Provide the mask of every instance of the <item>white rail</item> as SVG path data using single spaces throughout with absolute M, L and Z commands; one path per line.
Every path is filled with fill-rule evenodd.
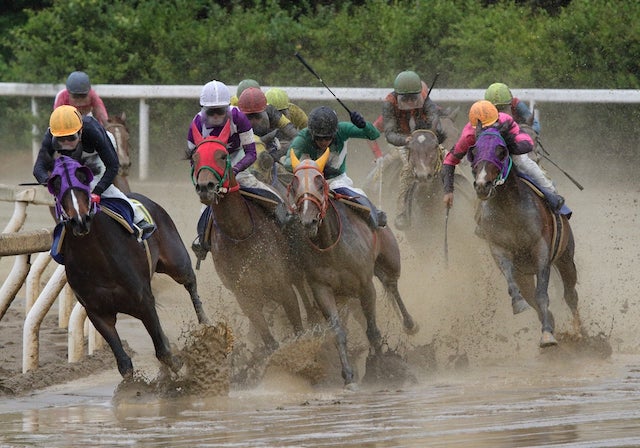
M 144 181 L 148 176 L 149 152 L 149 108 L 146 99 L 192 99 L 197 102 L 202 86 L 198 85 L 121 85 L 97 84 L 92 87 L 104 98 L 126 98 L 139 100 L 139 178 Z M 640 103 L 640 90 L 624 89 L 620 90 L 610 89 L 591 90 L 587 89 L 525 89 L 511 89 L 514 95 L 530 103 L 532 108 L 536 102 L 569 103 Z M 66 87 L 62 84 L 0 83 L 0 96 L 14 96 L 31 97 L 31 108 L 33 115 L 38 116 L 37 105 L 35 99 L 39 97 L 50 97 L 52 103 L 58 91 Z M 369 88 L 331 87 L 333 91 L 341 100 L 371 102 L 381 102 L 391 89 Z M 471 103 L 484 96 L 484 89 L 442 89 L 434 88 L 430 95 L 436 102 Z M 277 86 L 286 90 L 291 100 L 334 101 L 333 97 L 324 87 L 295 87 Z M 39 148 L 40 136 L 35 134 L 32 144 L 34 159 Z M 231 85 L 230 90 L 234 92 L 238 86 Z M 265 91 L 273 86 L 262 86 Z

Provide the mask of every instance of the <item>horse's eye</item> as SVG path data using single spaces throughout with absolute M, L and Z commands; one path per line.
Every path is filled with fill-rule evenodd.
M 61 185 L 62 181 L 60 176 L 56 176 L 49 182 L 50 188 L 57 194 L 59 193 L 61 189 Z
M 82 184 L 87 185 L 88 183 L 88 177 L 85 172 L 78 170 L 75 174 L 78 181 L 80 181 Z
M 508 154 L 506 147 L 502 146 L 497 146 L 495 149 L 495 154 L 498 159 L 498 160 L 502 160 L 506 158 Z

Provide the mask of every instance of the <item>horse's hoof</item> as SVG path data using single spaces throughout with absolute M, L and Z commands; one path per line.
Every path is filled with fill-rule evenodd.
M 512 302 L 513 314 L 515 315 L 525 311 L 531 307 L 528 304 L 525 299 L 521 298 Z
M 414 335 L 418 333 L 420 329 L 420 325 L 414 322 L 410 322 L 412 323 L 409 325 L 405 324 L 404 329 L 405 327 L 405 332 L 410 335 Z
M 352 383 L 345 384 L 345 390 L 353 392 L 355 392 L 359 390 L 359 387 L 357 383 L 355 382 L 350 382 Z
M 553 346 L 556 346 L 558 343 L 554 336 L 551 332 L 545 331 L 542 334 L 539 345 L 542 348 Z

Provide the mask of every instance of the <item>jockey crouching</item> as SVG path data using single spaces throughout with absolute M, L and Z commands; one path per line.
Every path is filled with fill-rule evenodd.
M 187 137 L 188 156 L 190 160 L 198 143 L 208 137 L 213 137 L 225 143 L 231 162 L 232 169 L 236 179 L 242 189 L 252 189 L 265 191 L 266 195 L 278 201 L 281 210 L 276 209 L 276 218 L 284 216 L 284 202 L 280 194 L 273 188 L 257 179 L 248 169 L 256 160 L 256 147 L 251 122 L 239 108 L 230 105 L 231 97 L 228 87 L 220 81 L 214 80 L 203 86 L 200 98 L 201 110 L 193 117 Z M 198 260 L 203 260 L 210 249 L 208 242 L 204 241 L 204 234 L 209 214 L 206 205 L 197 225 L 198 236 L 191 246 Z
M 362 190 L 353 186 L 353 181 L 346 175 L 346 162 L 347 150 L 345 143 L 350 137 L 372 140 L 376 140 L 380 135 L 379 131 L 358 112 L 351 112 L 351 122 L 339 122 L 335 111 L 328 107 L 323 106 L 313 109 L 310 113 L 308 119 L 308 127 L 300 131 L 289 147 L 300 161 L 307 156 L 315 161 L 328 147 L 330 151 L 330 156 L 324 168 L 324 175 L 332 191 L 347 197 L 351 200 L 365 206 L 370 209 L 370 226 L 374 228 L 387 226 L 386 213 L 377 209 Z M 284 164 L 287 169 L 293 171 L 290 153 L 284 158 Z
M 43 184 L 47 182 L 57 155 L 65 155 L 71 157 L 91 169 L 94 178 L 90 185 L 93 195 L 109 198 L 118 198 L 128 202 L 132 208 L 135 225 L 141 230 L 143 240 L 151 235 L 156 228 L 153 223 L 148 222 L 141 206 L 134 203 L 112 183 L 118 172 L 119 164 L 116 152 L 104 129 L 96 119 L 90 116 L 82 116 L 75 107 L 68 105 L 58 106 L 52 113 L 49 122 L 49 128 L 45 134 L 34 166 L 33 173 L 38 182 Z
M 444 188 L 444 193 L 443 201 L 446 207 L 450 208 L 453 204 L 454 176 L 455 167 L 466 155 L 468 151 L 476 142 L 477 132 L 491 127 L 497 128 L 505 137 L 509 152 L 518 171 L 527 176 L 541 189 L 551 209 L 556 213 L 560 213 L 565 201 L 563 197 L 558 194 L 552 182 L 542 170 L 527 154 L 533 150 L 533 142 L 530 136 L 519 127 L 512 117 L 505 113 L 499 112 L 491 102 L 486 100 L 474 102 L 469 112 L 469 123 L 466 124 L 458 141 L 444 159 L 442 172 Z

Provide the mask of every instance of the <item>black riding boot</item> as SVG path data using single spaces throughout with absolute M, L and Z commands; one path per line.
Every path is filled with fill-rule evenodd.
M 561 210 L 566 200 L 560 195 L 554 192 L 547 192 L 545 196 L 550 206 L 551 210 L 557 213 Z
M 206 226 L 208 222 L 211 212 L 211 208 L 207 207 L 202 213 L 198 221 L 197 228 L 197 237 L 193 242 L 191 247 L 198 261 L 198 267 L 200 261 L 204 260 L 211 248 L 210 244 L 204 241 L 204 235 L 206 230 Z

